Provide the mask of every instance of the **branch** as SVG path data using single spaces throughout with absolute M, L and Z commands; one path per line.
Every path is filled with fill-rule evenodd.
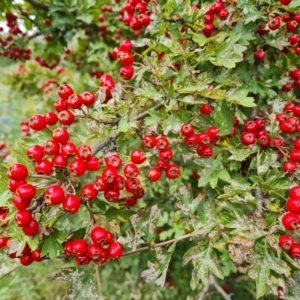
M 49 6 L 43 3 L 41 3 L 35 0 L 26 0 L 24 1 L 32 5 L 34 8 L 44 10 L 48 10 L 49 7 L 47 7 Z
M 165 246 L 180 241 L 190 238 L 193 235 L 190 233 L 185 235 L 184 235 L 176 239 L 174 239 L 163 242 L 149 246 L 141 248 L 131 251 L 125 253 L 121 256 L 127 256 L 135 254 L 140 252 L 144 252 L 149 250 L 152 249 Z
M 115 135 L 102 142 L 97 146 L 95 148 L 93 151 L 93 156 L 95 155 L 104 148 L 110 144 L 116 141 L 117 138 L 122 134 L 121 132 L 117 132 Z M 148 110 L 135 116 L 132 120 L 137 121 L 141 120 L 148 116 L 149 116 Z M 162 108 L 165 105 L 161 102 L 159 103 L 158 103 L 151 108 L 149 109 L 152 109 L 156 111 Z M 122 118 L 118 118 L 111 123 L 111 124 L 116 126 L 121 119 Z
M 215 277 L 211 274 L 210 280 L 210 284 L 214 286 L 219 293 L 225 300 L 231 300 L 231 295 L 227 294 L 217 282 L 215 279 Z
M 33 205 L 28 208 L 28 211 L 32 211 L 31 212 L 37 209 L 44 201 L 44 194 L 41 194 L 41 195 L 37 197 L 34 201 L 35 201 Z

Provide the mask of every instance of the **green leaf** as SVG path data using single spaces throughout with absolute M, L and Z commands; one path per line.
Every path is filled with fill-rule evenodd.
M 82 14 L 78 16 L 75 18 L 84 22 L 84 23 L 91 24 L 93 20 L 93 16 L 88 14 Z
M 91 300 L 89 299 L 105 300 L 104 296 L 99 293 L 96 287 L 95 277 L 93 271 L 94 265 L 90 265 L 89 267 L 74 267 L 64 268 L 58 273 L 54 276 L 53 280 L 60 280 L 67 281 L 71 283 L 70 287 L 63 299 L 65 300 L 82 299 Z
M 129 221 L 130 217 L 136 213 L 136 212 L 132 210 L 122 209 L 118 209 L 114 207 L 111 207 L 106 211 L 105 215 L 108 221 L 110 221 L 118 219 L 124 222 Z
M 247 107 L 256 107 L 255 100 L 253 97 L 247 97 L 249 91 L 245 89 L 237 89 L 235 92 L 230 95 L 228 95 L 228 101 L 233 103 Z
M 222 101 L 220 106 L 214 113 L 214 120 L 217 127 L 220 128 L 220 136 L 228 135 L 231 131 L 233 126 L 235 111 L 234 109 L 229 109 L 228 105 L 226 101 Z
M 206 89 L 206 86 L 196 85 L 192 86 L 185 86 L 185 87 L 178 90 L 179 93 L 182 94 L 188 94 L 198 92 L 200 92 Z
M 26 153 L 25 149 L 23 149 L 22 145 L 18 142 L 17 141 L 17 145 L 12 148 L 11 148 L 10 152 L 11 151 L 12 156 L 14 156 L 19 163 L 23 164 L 27 167 L 30 172 L 33 172 L 33 167 L 32 165 L 28 159 L 26 155 Z
M 2 278 L 10 273 L 20 266 L 20 264 L 18 260 L 14 259 L 8 259 L 6 252 L 2 251 L 0 253 L 0 278 Z
M 4 191 L 0 197 L 0 207 L 5 206 L 6 206 L 7 202 L 7 199 L 8 201 L 11 197 L 12 198 L 11 192 L 8 190 L 5 191 L 5 193 Z
M 119 122 L 118 126 L 118 130 L 122 132 L 127 132 L 130 127 L 130 123 L 128 122 L 127 121 L 125 118 L 122 118 Z
M 251 155 L 256 152 L 258 151 L 256 150 L 252 150 L 248 148 L 238 149 L 240 148 L 233 147 L 231 146 L 227 148 L 228 150 L 232 155 L 227 159 L 232 160 L 233 160 L 241 162 L 243 161 Z
M 63 248 L 61 244 L 64 241 L 67 234 L 61 231 L 55 231 L 55 232 L 44 238 L 44 242 L 42 248 L 41 256 L 48 254 L 51 260 L 55 259 L 59 254 L 59 253 L 63 251 Z
M 7 187 L 8 185 L 9 179 L 6 173 L 4 173 L 0 172 L 0 194 L 1 194 L 7 191 Z

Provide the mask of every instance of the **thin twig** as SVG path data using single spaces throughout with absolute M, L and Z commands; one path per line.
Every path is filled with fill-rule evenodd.
M 211 273 L 210 278 L 210 284 L 214 286 L 221 296 L 226 300 L 231 300 L 231 295 L 227 294 L 217 282 L 215 279 L 215 278 Z

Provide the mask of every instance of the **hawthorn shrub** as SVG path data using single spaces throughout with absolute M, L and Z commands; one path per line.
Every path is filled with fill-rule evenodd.
M 186 0 L 68 1 L 47 1 L 25 0 L 22 4 L 1 0 L 0 61 L 3 77 L 1 81 L 2 133 L 0 147 L 1 165 L 0 184 L 1 258 L 0 275 L 5 284 L 10 273 L 29 265 L 44 274 L 52 265 L 61 268 L 53 278 L 71 283 L 64 299 L 131 299 L 259 299 L 298 299 L 300 278 L 300 190 L 298 165 L 300 161 L 300 104 L 299 100 L 300 76 L 300 2 L 295 0 L 267 1 L 192 1 Z

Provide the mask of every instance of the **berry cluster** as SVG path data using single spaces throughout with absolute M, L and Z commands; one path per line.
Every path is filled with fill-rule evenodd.
M 143 27 L 147 27 L 151 22 L 149 9 L 147 5 L 150 1 L 151 0 L 126 0 L 124 7 L 119 11 L 119 20 L 122 20 L 126 26 L 130 27 L 131 29 L 135 31 L 135 36 L 139 36 L 139 31 Z
M 222 0 L 216 0 L 214 4 L 210 6 L 209 7 L 203 19 L 204 25 L 203 29 L 199 31 L 203 33 L 206 37 L 210 37 L 213 33 L 216 28 L 214 24 L 215 17 L 223 21 L 227 19 L 229 16 L 229 11 L 225 8 Z
M 147 135 L 143 138 L 142 142 L 145 147 L 149 149 L 156 147 L 159 152 L 159 157 L 155 167 L 150 168 L 147 174 L 148 179 L 153 182 L 158 181 L 161 177 L 164 170 L 167 178 L 172 179 L 176 179 L 180 174 L 180 170 L 178 166 L 174 164 L 170 164 L 173 157 L 173 153 L 171 149 L 169 149 L 169 140 L 165 137 L 155 137 L 151 135 Z M 140 159 L 144 160 L 143 156 L 141 156 Z M 132 161 L 133 159 L 133 153 L 132 155 Z
M 46 95 L 47 94 L 51 93 L 53 89 L 51 85 L 57 86 L 58 83 L 56 79 L 47 79 L 40 87 L 43 91 Z
M 79 239 L 71 240 L 67 241 L 64 245 L 64 252 L 67 257 L 74 257 L 77 264 L 81 265 L 85 265 L 90 263 L 91 261 L 96 264 L 101 265 L 107 262 L 108 258 L 117 259 L 122 256 L 123 252 L 123 246 L 119 242 L 115 241 L 111 232 L 106 230 L 102 227 L 97 225 L 91 230 L 90 235 L 91 243 L 89 244 L 83 239 Z
M 288 211 L 286 214 L 284 214 L 281 221 L 286 230 L 293 231 L 299 229 L 300 225 L 300 219 L 298 215 L 300 214 L 300 186 L 296 186 L 291 188 L 289 192 L 289 198 L 286 203 L 286 207 Z M 295 242 L 291 236 L 287 235 L 281 235 L 279 238 L 279 244 L 282 249 L 289 252 L 289 253 L 293 259 L 300 263 L 300 244 Z
M 119 47 L 114 48 L 111 54 L 114 58 L 118 60 L 123 66 L 121 67 L 119 72 L 120 76 L 123 80 L 131 80 L 134 74 L 134 69 L 132 65 L 133 65 L 134 59 L 130 52 L 131 52 L 132 48 L 132 44 L 130 40 L 126 39 L 124 39 L 121 43 Z
M 21 120 L 20 122 L 21 128 L 21 136 L 26 137 L 30 137 L 31 135 L 31 129 L 29 125 L 29 121 L 25 120 Z

